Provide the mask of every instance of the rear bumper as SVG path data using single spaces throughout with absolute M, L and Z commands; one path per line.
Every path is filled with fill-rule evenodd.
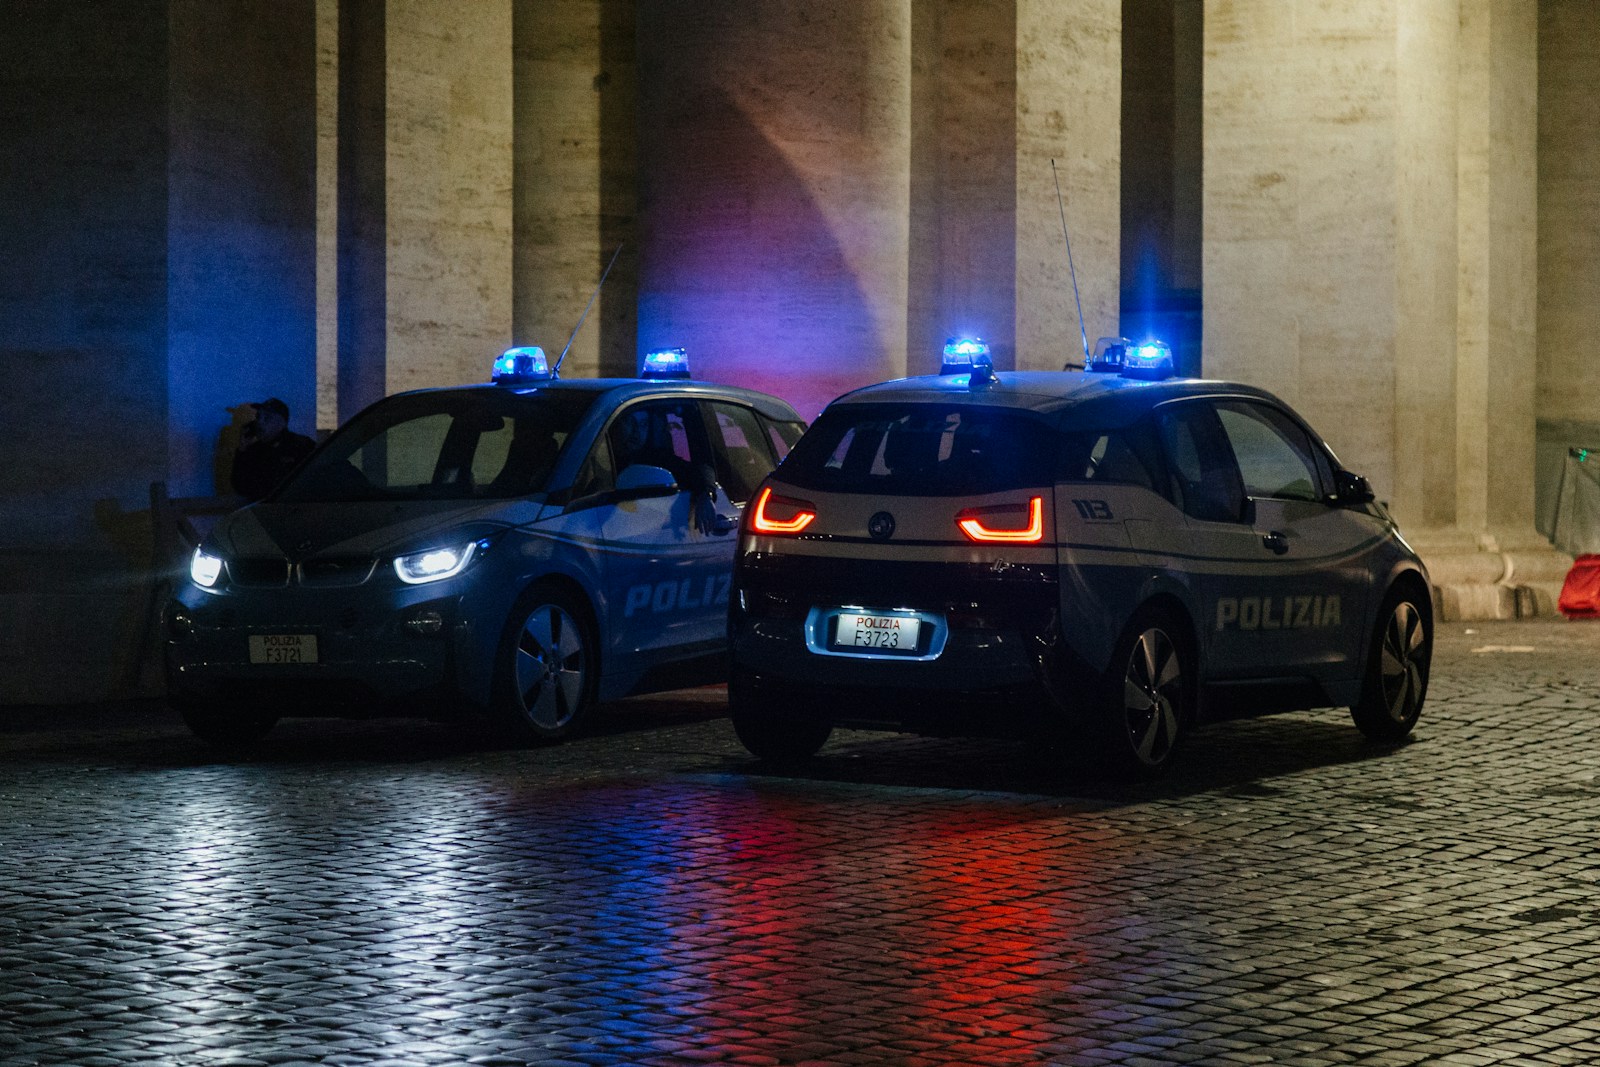
M 1073 661 L 1060 639 L 1059 588 L 1053 568 L 940 563 L 897 563 L 750 555 L 739 561 L 730 611 L 730 648 L 734 673 L 759 696 L 754 707 L 770 702 L 774 714 L 801 715 L 840 725 L 948 735 L 1016 734 L 1071 717 Z M 815 612 L 849 604 L 866 608 L 910 610 L 937 617 L 948 629 L 941 651 L 932 658 L 905 660 L 819 653 L 807 637 L 807 621 Z

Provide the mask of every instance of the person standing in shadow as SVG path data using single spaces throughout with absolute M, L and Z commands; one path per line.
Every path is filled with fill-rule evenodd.
M 249 405 L 255 409 L 255 418 L 243 427 L 238 448 L 234 455 L 231 469 L 231 482 L 235 492 L 251 502 L 261 499 L 269 492 L 315 448 L 313 439 L 288 430 L 289 410 L 285 402 L 277 397 Z

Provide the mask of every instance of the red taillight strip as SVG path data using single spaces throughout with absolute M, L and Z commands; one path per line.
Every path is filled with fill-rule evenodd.
M 1028 506 L 1029 523 L 1023 529 L 996 529 L 986 526 L 977 515 L 994 509 L 975 509 L 957 516 L 957 524 L 966 536 L 976 542 L 1033 543 L 1042 542 L 1044 533 L 1042 496 L 1035 496 L 1030 499 Z
M 773 495 L 771 487 L 763 488 L 752 511 L 751 527 L 754 532 L 768 534 L 792 535 L 804 530 L 816 517 L 815 511 L 809 509 L 813 506 L 806 502 Z M 770 502 L 798 509 L 793 517 L 785 520 L 778 520 L 767 516 L 767 508 Z

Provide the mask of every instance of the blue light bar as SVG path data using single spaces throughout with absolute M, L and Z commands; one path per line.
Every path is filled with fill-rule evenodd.
M 1123 369 L 1126 352 L 1133 347 L 1132 342 L 1122 337 L 1102 337 L 1097 340 L 1093 354 L 1085 370 L 1097 373 L 1103 372 L 1116 373 Z
M 940 374 L 945 375 L 970 373 L 981 367 L 992 368 L 990 345 L 978 338 L 949 339 L 944 347 Z
M 690 379 L 689 363 L 686 349 L 681 347 L 652 350 L 645 355 L 639 377 L 646 379 Z
M 513 384 L 549 380 L 551 376 L 543 348 L 536 346 L 509 348 L 494 361 L 491 381 L 500 384 Z
M 1122 377 L 1150 380 L 1157 380 L 1174 376 L 1174 366 L 1170 346 L 1160 340 L 1152 340 L 1128 348 L 1123 355 Z

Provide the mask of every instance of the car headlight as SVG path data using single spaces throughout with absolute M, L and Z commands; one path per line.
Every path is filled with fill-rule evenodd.
M 190 577 L 197 585 L 207 588 L 213 587 L 219 579 L 223 566 L 223 560 L 219 557 L 210 554 L 198 547 L 192 556 L 190 566 Z
M 432 549 L 421 552 L 398 556 L 394 561 L 395 571 L 400 580 L 408 584 L 423 584 L 452 577 L 462 572 L 488 545 L 488 540 L 484 539 L 458 546 Z

